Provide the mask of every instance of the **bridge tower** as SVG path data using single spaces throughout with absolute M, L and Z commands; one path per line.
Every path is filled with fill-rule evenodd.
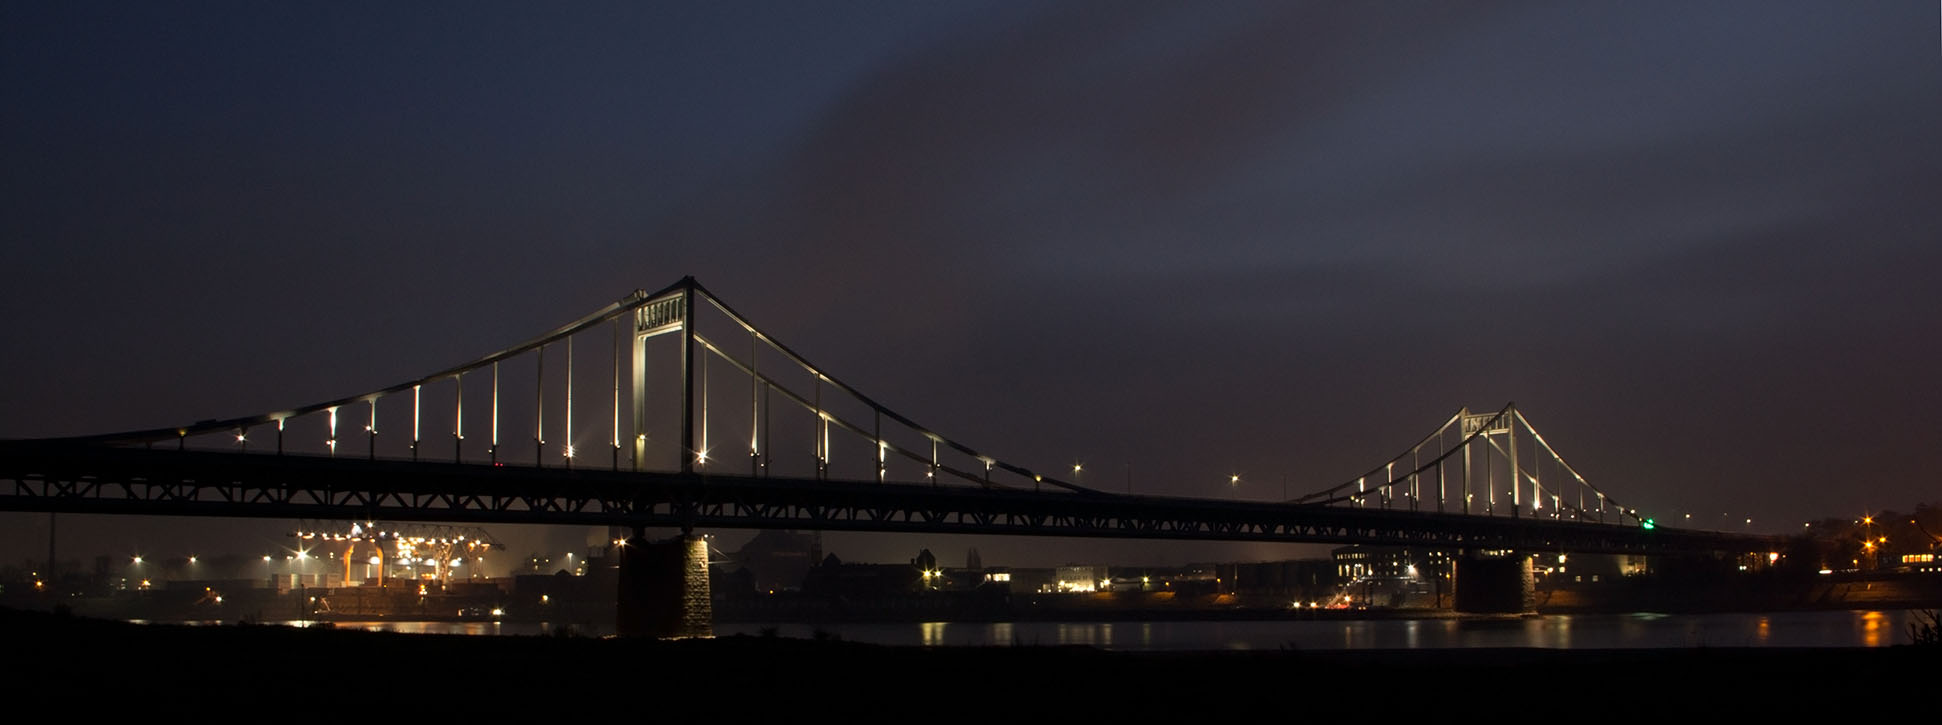
M 648 340 L 666 334 L 680 335 L 679 355 L 681 398 L 681 436 L 680 471 L 692 474 L 698 453 L 694 439 L 693 410 L 694 388 L 693 364 L 694 330 L 691 324 L 696 285 L 692 277 L 685 277 L 674 289 L 658 298 L 643 303 L 635 310 L 632 340 L 632 389 L 631 396 L 634 437 L 632 463 L 634 470 L 641 471 L 646 457 L 647 431 L 652 428 L 651 407 L 648 401 Z
M 649 541 L 640 527 L 618 547 L 619 583 L 615 629 L 624 636 L 681 637 L 712 637 L 712 611 L 706 540 L 693 532 L 691 523 L 682 524 L 682 533 L 668 540 Z M 694 305 L 697 285 L 692 277 L 685 277 L 672 290 L 658 298 L 643 302 L 634 312 L 631 354 L 633 440 L 632 469 L 642 471 L 652 410 L 648 400 L 648 339 L 667 334 L 678 334 L 681 411 L 679 469 L 682 474 L 694 474 L 700 451 L 694 438 Z

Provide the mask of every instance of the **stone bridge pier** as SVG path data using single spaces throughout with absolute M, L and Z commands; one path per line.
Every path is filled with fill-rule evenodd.
M 1535 580 L 1531 554 L 1515 551 L 1468 550 L 1454 562 L 1454 610 L 1465 613 L 1522 614 L 1535 612 Z
M 639 529 L 618 550 L 618 573 L 616 631 L 620 636 L 672 638 L 712 636 L 712 608 L 706 543 L 702 537 L 690 533 L 659 541 L 649 541 Z

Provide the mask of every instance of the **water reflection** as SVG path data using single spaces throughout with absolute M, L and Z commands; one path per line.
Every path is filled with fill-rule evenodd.
M 1882 612 L 1876 611 L 1863 612 L 1862 621 L 1863 632 L 1862 637 L 1865 646 L 1873 647 L 1881 646 L 1882 632 L 1886 618 Z
M 389 632 L 413 634 L 448 634 L 487 635 L 510 634 L 500 622 L 482 622 L 476 621 L 450 622 L 372 621 L 362 622 L 335 622 L 330 625 L 339 629 L 353 629 L 375 632 Z M 539 624 L 540 631 L 548 631 L 548 624 Z M 296 627 L 314 623 L 293 623 Z
M 716 625 L 717 636 L 760 636 L 769 628 L 786 637 L 808 639 L 820 632 L 851 641 L 903 646 L 1029 646 L 1075 645 L 1124 650 L 1311 649 L 1568 648 L 1814 647 L 1877 647 L 1904 644 L 1913 613 L 1907 610 L 1725 614 L 1679 614 L 1553 615 L 1533 618 L 1121 622 L 881 623 L 818 624 L 732 623 Z M 334 627 L 388 632 L 493 635 L 535 635 L 555 632 L 555 625 L 544 623 L 367 621 L 333 623 Z M 578 635 L 597 636 L 602 633 L 576 629 Z M 313 622 L 283 622 L 291 626 L 307 626 Z
M 1056 623 L 1054 642 L 1060 645 L 1080 645 L 1107 648 L 1113 648 L 1113 623 Z
M 1002 646 L 1016 644 L 1017 642 L 1012 623 L 1004 622 L 987 625 L 990 629 L 990 638 L 985 644 Z

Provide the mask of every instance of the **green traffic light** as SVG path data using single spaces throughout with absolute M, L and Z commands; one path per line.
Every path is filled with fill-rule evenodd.
M 1655 520 L 1649 518 L 1643 520 L 1642 527 L 1647 530 L 1651 530 L 1655 528 Z

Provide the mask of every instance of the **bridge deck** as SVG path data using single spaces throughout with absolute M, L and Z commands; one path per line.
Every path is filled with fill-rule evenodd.
M 1036 491 L 655 472 L 638 472 L 81 446 L 39 442 L 0 442 L 0 510 L 121 514 L 721 528 L 761 528 L 1432 546 L 1449 548 L 1547 550 L 1593 553 L 1759 552 L 1779 548 L 1776 537 L 1699 531 L 1414 511 L 1057 491 Z

